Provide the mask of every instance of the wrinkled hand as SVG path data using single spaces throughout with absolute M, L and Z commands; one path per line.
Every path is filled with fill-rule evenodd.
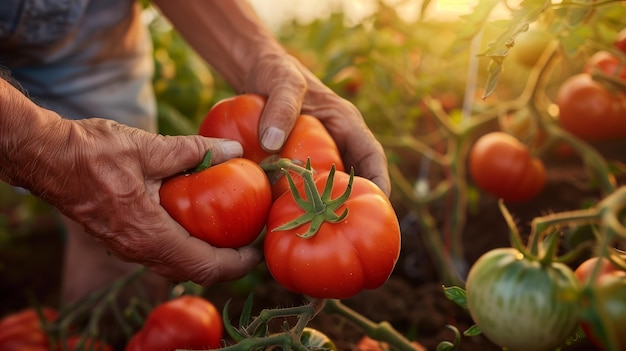
M 268 97 L 259 128 L 260 141 L 266 150 L 271 152 L 279 150 L 293 126 L 298 114 L 309 114 L 321 120 L 336 142 L 346 167 L 354 167 L 357 174 L 373 181 L 389 196 L 391 187 L 388 173 L 386 157 L 383 148 L 366 125 L 361 114 L 353 104 L 337 95 L 316 78 L 313 74 L 293 58 L 287 55 L 272 54 L 260 57 L 247 75 L 244 89 L 245 93 L 257 93 Z
M 39 135 L 41 149 L 36 161 L 25 168 L 30 174 L 25 186 L 80 224 L 112 253 L 122 259 L 143 264 L 160 274 L 176 281 L 190 280 L 205 285 L 241 277 L 262 260 L 256 249 L 244 247 L 239 250 L 216 248 L 190 235 L 166 213 L 159 203 L 159 190 L 163 179 L 194 167 L 200 163 L 207 150 L 211 150 L 215 164 L 241 155 L 241 146 L 236 142 L 193 136 L 161 136 L 125 126 L 109 120 L 89 119 L 80 121 L 58 120 Z

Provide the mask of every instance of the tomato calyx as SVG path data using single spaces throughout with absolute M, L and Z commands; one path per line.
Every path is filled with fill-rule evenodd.
M 209 149 L 203 158 L 202 162 L 192 170 L 191 171 L 190 173 L 197 173 L 202 171 L 211 167 L 212 158 L 212 154 L 210 150 Z
M 342 221 L 347 217 L 349 211 L 346 207 L 340 215 L 336 213 L 339 209 L 348 199 L 351 193 L 354 177 L 354 169 L 351 169 L 349 181 L 345 190 L 340 196 L 334 199 L 331 198 L 335 172 L 336 170 L 333 164 L 331 168 L 322 193 L 320 194 L 315 185 L 314 174 L 311 167 L 309 158 L 306 167 L 302 167 L 295 164 L 288 160 L 281 159 L 279 162 L 284 164 L 281 170 L 287 178 L 289 184 L 290 192 L 297 204 L 304 213 L 298 217 L 274 229 L 274 231 L 287 230 L 294 229 L 310 222 L 310 228 L 304 233 L 296 235 L 302 238 L 309 238 L 315 235 L 323 223 L 338 223 Z M 294 171 L 303 178 L 305 197 L 301 197 L 293 178 L 289 171 Z

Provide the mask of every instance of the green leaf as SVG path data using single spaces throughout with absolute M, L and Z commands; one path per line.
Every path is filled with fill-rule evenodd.
M 488 70 L 487 86 L 483 95 L 483 98 L 490 96 L 493 92 L 499 80 L 503 63 L 509 52 L 509 49 L 515 45 L 515 40 L 518 35 L 527 31 L 531 22 L 535 22 L 544 11 L 551 5 L 551 1 L 547 0 L 523 0 L 518 9 L 511 12 L 511 19 L 503 22 L 506 28 L 494 41 L 490 43 L 485 51 L 480 56 L 490 57 L 491 61 Z
M 246 339 L 247 338 L 243 335 L 233 326 L 232 325 L 228 316 L 228 308 L 231 300 L 229 299 L 225 304 L 225 305 L 222 312 L 222 318 L 224 327 L 227 333 L 231 338 L 237 342 L 239 342 Z
M 240 318 L 239 323 L 240 327 L 244 327 L 248 326 L 251 320 L 251 316 L 253 304 L 253 294 L 254 293 L 250 292 L 243 307 Z
M 502 71 L 502 67 L 503 57 L 493 57 L 490 62 L 488 66 L 488 74 L 486 86 L 482 98 L 485 99 L 491 95 L 494 92 L 499 80 Z
M 467 301 L 466 294 L 465 290 L 461 288 L 456 286 L 451 286 L 453 287 L 444 287 L 444 295 L 450 300 L 454 302 L 461 307 L 467 309 Z
M 482 332 L 479 326 L 475 325 L 473 325 L 463 332 L 463 335 L 468 336 L 477 336 L 481 334 L 482 334 Z

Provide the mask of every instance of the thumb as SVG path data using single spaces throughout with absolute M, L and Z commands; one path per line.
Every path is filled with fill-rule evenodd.
M 192 136 L 162 136 L 155 141 L 151 147 L 140 148 L 148 153 L 147 157 L 142 157 L 144 170 L 146 176 L 152 178 L 165 178 L 196 167 L 201 163 L 207 152 L 211 152 L 211 164 L 217 164 L 232 158 L 243 156 L 243 148 L 239 142 L 231 140 L 215 138 L 210 138 L 197 135 Z

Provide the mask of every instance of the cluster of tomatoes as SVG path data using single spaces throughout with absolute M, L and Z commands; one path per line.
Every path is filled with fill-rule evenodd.
M 626 95 L 624 91 L 626 87 L 626 45 L 626 30 L 615 39 L 615 52 L 601 50 L 594 53 L 585 64 L 583 71 L 565 80 L 559 88 L 556 101 L 559 108 L 559 123 L 564 129 L 581 138 L 588 141 L 600 141 L 626 137 Z M 618 53 L 622 54 L 621 59 Z
M 135 333 L 125 347 L 125 351 L 152 351 L 156 350 L 171 351 L 183 349 L 190 350 L 198 350 L 217 349 L 223 346 L 224 329 L 221 315 L 213 304 L 201 296 L 193 295 L 182 295 L 161 303 L 153 309 L 147 317 L 141 329 Z M 71 335 L 64 341 L 53 341 L 52 326 L 60 314 L 56 309 L 46 307 L 39 310 L 28 308 L 8 315 L 0 320 L 0 351 L 59 351 L 63 350 L 74 351 L 81 350 L 114 351 L 110 345 L 77 335 Z M 336 351 L 337 347 L 331 339 L 323 333 L 310 327 L 305 327 L 299 340 L 307 349 Z M 389 349 L 377 347 L 375 341 L 364 336 L 357 345 L 358 351 L 381 351 Z M 274 350 L 271 346 L 266 350 Z
M 591 142 L 613 140 L 626 137 L 626 52 L 626 29 L 616 36 L 614 44 L 615 52 L 604 50 L 595 52 L 586 63 L 582 72 L 569 77 L 559 87 L 556 98 L 556 102 L 559 108 L 558 122 L 563 129 L 584 140 Z M 481 189 L 499 198 L 512 202 L 523 202 L 534 198 L 544 188 L 546 181 L 546 171 L 542 160 L 532 154 L 528 147 L 513 136 L 521 129 L 528 128 L 528 116 L 524 116 L 520 125 L 512 125 L 517 122 L 507 121 L 510 132 L 491 132 L 480 137 L 471 148 L 469 156 L 469 172 L 475 184 Z
M 279 154 L 267 153 L 259 143 L 259 123 L 267 98 L 252 94 L 244 94 L 222 100 L 213 106 L 202 122 L 198 133 L 204 136 L 237 140 L 243 147 L 243 157 L 229 160 L 189 174 L 180 175 L 165 182 L 160 191 L 161 203 L 171 216 L 193 235 L 217 247 L 237 248 L 252 243 L 265 229 L 264 254 L 269 271 L 278 282 L 289 290 L 318 298 L 344 298 L 352 296 L 364 289 L 372 289 L 381 286 L 389 277 L 397 261 L 400 249 L 400 232 L 397 218 L 389 200 L 375 184 L 367 179 L 346 173 L 336 144 L 321 122 L 312 116 L 300 115 Z M 281 171 L 263 171 L 277 159 L 286 160 L 297 165 L 309 165 L 314 174 L 314 185 L 309 183 L 306 192 L 303 177 L 291 171 L 290 177 L 298 190 L 300 199 L 296 198 L 288 185 L 288 177 Z M 319 223 L 313 217 L 335 215 L 326 213 L 307 213 L 300 200 L 310 198 L 313 186 L 321 196 L 324 212 L 333 207 L 342 220 Z M 349 183 L 351 187 L 349 195 L 340 206 L 335 200 L 347 190 Z M 306 237 L 302 235 L 314 224 L 319 226 L 313 235 Z M 329 173 L 333 173 L 332 188 L 325 189 Z M 302 218 L 308 218 L 299 225 L 283 226 Z

